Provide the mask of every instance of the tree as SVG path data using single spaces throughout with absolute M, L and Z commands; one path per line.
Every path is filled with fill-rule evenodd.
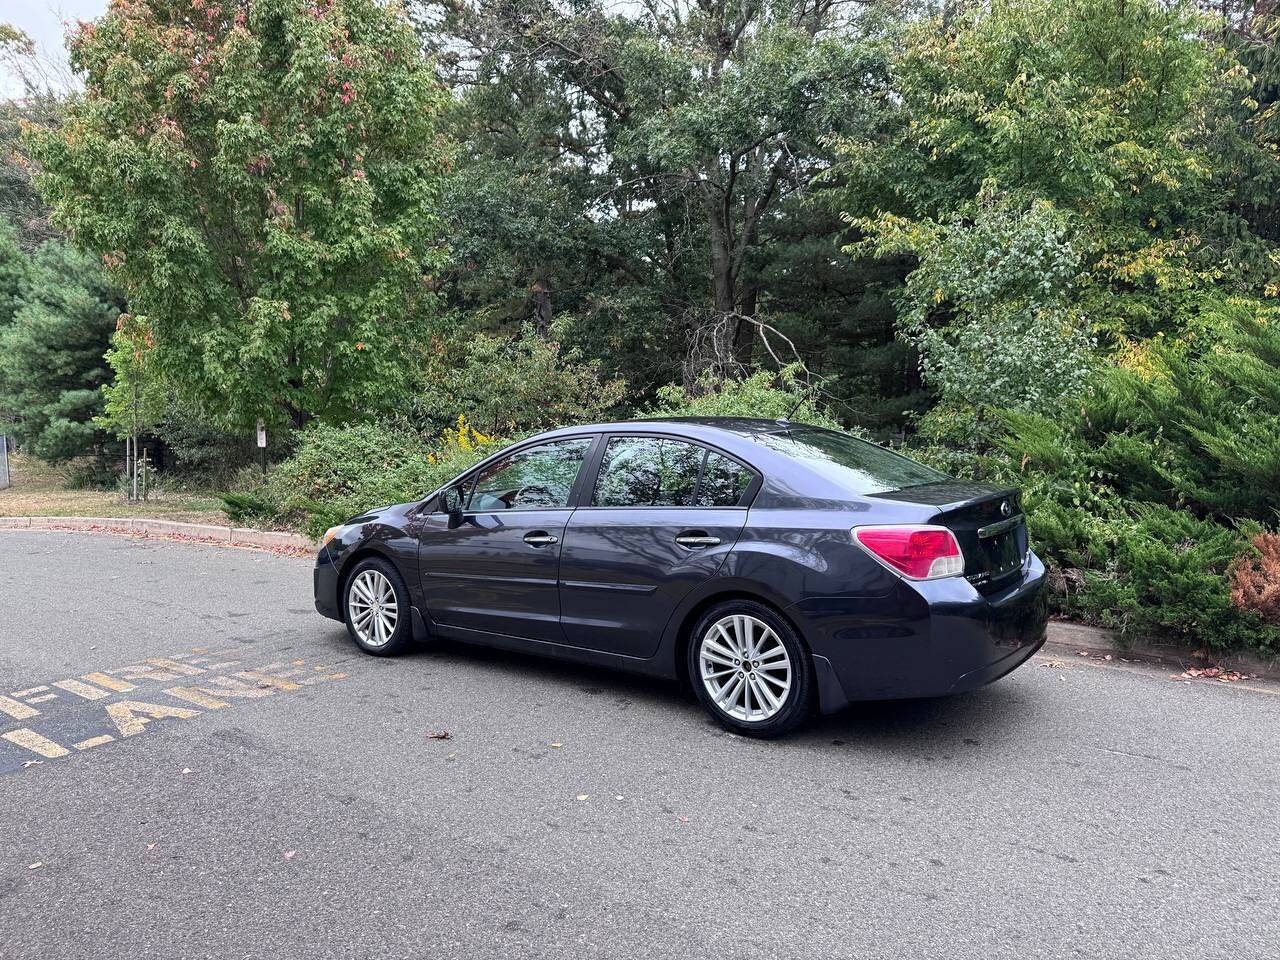
M 113 371 L 113 379 L 103 387 L 104 411 L 96 424 L 117 438 L 126 440 L 126 475 L 130 488 L 129 499 L 137 499 L 139 494 L 139 441 L 143 433 L 154 431 L 162 422 L 166 408 L 164 383 L 156 376 L 154 350 L 155 342 L 147 319 L 121 312 L 104 358 Z
M 25 125 L 34 124 L 49 126 L 56 125 L 61 93 L 72 86 L 72 80 L 62 68 L 41 58 L 34 43 L 28 35 L 8 24 L 0 23 L 0 64 L 22 87 L 21 98 L 0 101 L 0 219 L 5 219 L 15 228 L 22 248 L 29 252 L 55 235 L 50 219 L 49 207 L 38 194 L 33 181 L 32 164 L 21 142 L 21 130 Z
M 998 194 L 987 184 L 974 207 L 958 215 L 917 223 L 887 215 L 866 223 L 877 255 L 911 254 L 918 261 L 898 295 L 900 335 L 919 350 L 923 377 L 944 402 L 983 410 L 988 408 L 1051 411 L 1083 388 L 1093 363 L 1088 320 L 1078 306 L 1081 263 L 1066 217 L 1044 200 L 1025 205 Z
M 1085 273 L 1078 296 L 1094 327 L 1112 342 L 1174 329 L 1195 312 L 1202 290 L 1214 282 L 1218 267 L 1196 256 L 1201 226 L 1215 199 L 1210 185 L 1214 164 L 1197 135 L 1212 101 L 1210 91 L 1232 68 L 1200 34 L 1206 22 L 1191 0 L 1022 0 L 957 7 L 905 27 L 893 66 L 899 107 L 889 141 L 846 140 L 838 170 L 845 184 L 844 207 L 863 230 L 875 231 L 874 218 L 884 213 L 921 223 L 971 215 L 983 184 L 989 181 L 1024 205 L 1043 200 L 1062 212 L 1069 220 Z
M 0 417 L 12 419 L 16 438 L 38 456 L 56 462 L 91 452 L 100 447 L 103 435 L 94 422 L 103 405 L 102 388 L 111 374 L 102 358 L 123 303 L 118 291 L 107 281 L 97 262 L 60 241 L 48 241 L 34 254 L 19 292 L 20 305 L 9 324 L 0 328 Z
M 1223 3 L 1219 6 L 1220 18 L 1211 25 L 1235 63 L 1212 92 L 1212 104 L 1196 143 L 1213 158 L 1213 202 L 1202 223 L 1203 259 L 1220 271 L 1222 285 L 1229 285 L 1238 296 L 1280 296 L 1280 14 L 1275 0 L 1245 0 L 1238 4 Z
M 689 384 L 719 359 L 740 373 L 765 354 L 757 334 L 770 302 L 764 276 L 781 236 L 795 236 L 805 218 L 799 201 L 813 193 L 832 161 L 827 137 L 865 135 L 877 124 L 887 93 L 876 18 L 831 1 L 766 3 L 759 0 L 663 0 L 623 10 L 598 1 L 427 2 L 422 3 L 427 41 L 437 43 L 452 82 L 465 93 L 463 120 L 477 137 L 464 157 L 491 185 L 504 175 L 520 192 L 490 185 L 486 198 L 500 198 L 498 217 L 478 225 L 496 231 L 525 196 L 566 225 L 541 248 L 502 260 L 520 270 L 526 316 L 536 318 L 547 306 L 538 299 L 564 290 L 572 305 L 596 321 L 580 342 L 602 355 L 644 344 L 664 360 L 667 375 L 681 367 L 670 343 L 691 339 L 709 348 L 682 365 Z M 653 383 L 646 369 L 622 371 L 644 389 Z M 536 231 L 516 233 L 524 252 Z M 578 306 L 571 301 L 585 285 L 591 290 Z M 551 269 L 559 286 L 544 281 Z
M 30 260 L 20 247 L 17 232 L 6 219 L 0 217 L 0 332 L 13 319 L 22 301 L 22 287 L 30 271 Z
M 70 100 L 61 128 L 33 131 L 28 142 L 42 169 L 38 184 L 75 240 L 102 257 L 154 334 L 156 369 L 186 403 L 209 410 L 224 426 L 248 429 L 257 418 L 300 425 L 314 417 L 336 420 L 392 406 L 414 369 L 436 309 L 431 274 L 441 259 L 435 195 L 450 152 L 436 124 L 444 96 L 400 7 L 371 0 L 227 0 L 114 0 L 100 21 L 82 24 L 69 43 L 72 65 L 86 74 L 86 93 Z

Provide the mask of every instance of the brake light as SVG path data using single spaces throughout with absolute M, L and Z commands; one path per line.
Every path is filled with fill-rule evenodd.
M 933 526 L 870 526 L 852 528 L 853 537 L 860 546 L 890 568 L 911 579 L 924 580 L 958 575 L 964 572 L 964 558 L 954 534 L 948 528 Z

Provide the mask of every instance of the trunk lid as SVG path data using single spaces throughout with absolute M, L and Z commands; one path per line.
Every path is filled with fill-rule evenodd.
M 926 522 L 947 527 L 956 537 L 965 558 L 964 576 L 980 592 L 989 593 L 1003 588 L 1021 569 L 1028 551 L 1028 535 L 1019 490 L 1009 488 L 956 481 L 921 485 L 875 495 L 876 498 L 916 504 L 936 510 Z

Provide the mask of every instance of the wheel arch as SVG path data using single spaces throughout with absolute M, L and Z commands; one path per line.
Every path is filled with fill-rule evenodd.
M 344 555 L 336 580 L 336 592 L 335 601 L 338 612 L 345 618 L 345 595 L 348 582 L 360 563 L 369 558 L 377 558 L 389 563 L 408 585 L 408 580 L 404 577 L 404 573 L 391 555 L 366 543 L 358 547 L 348 556 Z
M 692 682 L 688 667 L 688 653 L 694 626 L 707 610 L 721 603 L 742 600 L 753 602 L 766 607 L 792 629 L 806 653 L 812 657 L 812 650 L 804 633 L 793 617 L 788 615 L 782 606 L 762 593 L 740 585 L 718 590 L 700 598 L 682 615 L 675 632 L 673 649 L 675 670 L 678 681 L 687 688 L 691 688 Z

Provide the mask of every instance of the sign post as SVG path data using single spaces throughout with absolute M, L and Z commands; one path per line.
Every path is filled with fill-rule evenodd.
M 259 418 L 256 425 L 257 441 L 257 445 L 261 451 L 261 456 L 262 474 L 265 481 L 267 471 L 267 457 L 266 453 L 267 439 L 265 424 L 263 419 Z

